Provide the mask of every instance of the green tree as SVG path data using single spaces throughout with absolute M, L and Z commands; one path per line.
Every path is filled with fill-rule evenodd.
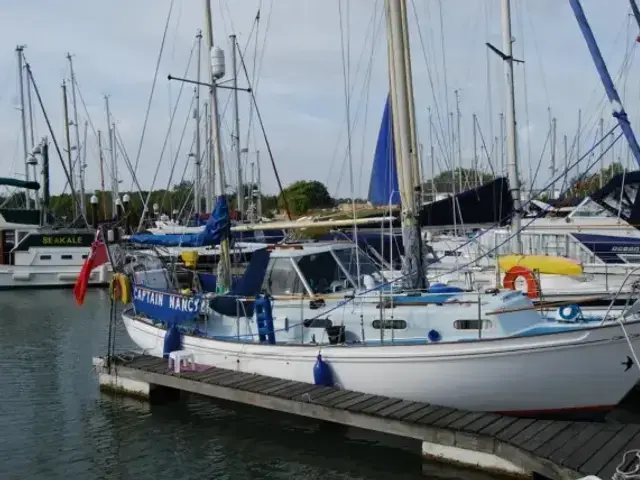
M 325 185 L 317 181 L 297 181 L 285 188 L 278 197 L 277 202 L 278 206 L 281 210 L 285 210 L 285 204 L 283 194 L 286 199 L 286 202 L 292 215 L 301 215 L 307 213 L 309 210 L 317 208 L 327 208 L 335 205 Z

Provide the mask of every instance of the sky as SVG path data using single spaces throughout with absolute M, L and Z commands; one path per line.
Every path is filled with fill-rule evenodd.
M 107 131 L 104 96 L 108 94 L 112 117 L 130 160 L 139 163 L 136 177 L 143 189 L 162 188 L 193 177 L 193 166 L 187 162 L 196 122 L 189 118 L 194 87 L 167 79 L 168 74 L 196 79 L 195 56 L 186 70 L 198 30 L 205 26 L 203 1 L 189 0 L 113 0 L 106 2 L 71 0 L 2 0 L 0 25 L 0 97 L 0 166 L 4 176 L 24 177 L 15 45 L 22 44 L 62 153 L 66 157 L 61 82 L 70 78 L 67 52 L 72 54 L 79 95 L 77 102 L 81 142 L 84 146 L 84 122 L 89 122 L 86 145 L 86 190 L 100 189 L 97 130 Z M 245 59 L 276 167 L 285 186 L 295 180 L 318 180 L 326 184 L 332 196 L 367 196 L 373 154 L 388 87 L 387 57 L 382 0 L 211 0 L 214 42 L 225 50 L 228 81 L 233 77 L 228 36 L 235 32 Z M 480 167 L 504 173 L 500 144 L 500 115 L 505 109 L 505 79 L 502 60 L 487 52 L 486 41 L 501 49 L 500 0 L 407 0 L 417 129 L 425 178 L 456 165 L 473 166 L 473 114 L 477 116 L 476 142 Z M 550 185 L 550 115 L 557 118 L 557 167 L 564 165 L 563 138 L 566 134 L 570 155 L 575 159 L 579 109 L 582 117 L 578 151 L 585 153 L 594 143 L 599 117 L 605 117 L 605 131 L 614 124 L 604 98 L 604 91 L 567 0 L 512 0 L 512 29 L 514 56 L 526 62 L 515 66 L 516 109 L 520 178 L 540 189 Z M 636 39 L 638 33 L 626 0 L 585 0 L 581 1 L 634 126 L 640 117 Z M 246 181 L 251 179 L 251 164 L 259 160 L 263 191 L 276 194 L 277 186 L 267 149 L 248 93 L 240 91 L 239 96 L 240 146 L 250 151 L 242 158 Z M 228 183 L 236 183 L 235 155 L 231 149 L 233 121 L 230 90 L 219 90 L 222 146 Z M 52 192 L 69 191 L 58 157 L 53 148 Z M 51 137 L 34 95 L 35 138 Z M 605 164 L 618 158 L 634 169 L 625 144 L 618 143 L 605 158 Z M 144 137 L 142 133 L 167 17 L 169 21 Z M 121 157 L 118 164 L 121 191 L 132 188 L 132 177 Z M 238 77 L 239 86 L 248 86 L 242 70 Z M 201 90 L 201 102 L 209 101 L 206 89 Z M 174 105 L 176 113 L 172 128 L 168 128 Z M 457 145 L 458 117 L 460 125 L 460 154 Z M 108 164 L 105 169 L 107 187 L 111 173 Z M 347 132 L 347 104 L 352 127 Z M 208 54 L 204 37 L 202 59 Z M 482 152 L 483 142 L 491 158 Z

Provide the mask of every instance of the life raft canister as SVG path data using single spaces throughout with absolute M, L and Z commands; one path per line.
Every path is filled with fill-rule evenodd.
M 537 278 L 531 270 L 522 266 L 515 266 L 507 271 L 503 279 L 503 287 L 508 289 L 515 290 L 517 289 L 515 283 L 517 279 L 522 278 L 526 284 L 526 295 L 531 299 L 539 298 L 541 291 L 540 285 Z

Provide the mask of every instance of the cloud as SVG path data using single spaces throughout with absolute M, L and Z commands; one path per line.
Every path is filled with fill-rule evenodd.
M 228 34 L 235 32 L 245 53 L 246 65 L 252 75 L 257 44 L 257 99 L 277 167 L 285 184 L 302 178 L 325 181 L 333 194 L 346 197 L 350 194 L 346 161 L 346 115 L 340 21 L 341 9 L 344 40 L 349 46 L 352 159 L 358 197 L 366 195 L 371 162 L 388 84 L 382 0 L 245 0 L 241 2 L 213 1 L 214 38 L 227 52 L 227 68 L 230 72 Z M 61 81 L 69 76 L 66 52 L 72 53 L 78 83 L 89 116 L 79 101 L 80 125 L 88 118 L 96 129 L 107 130 L 103 96 L 108 93 L 115 122 L 131 160 L 135 161 L 168 8 L 169 0 L 90 2 L 75 0 L 35 0 L 19 2 L 5 0 L 0 25 L 1 45 L 28 44 L 25 50 L 59 143 L 63 141 Z M 489 150 L 498 151 L 494 143 L 500 132 L 499 117 L 505 105 L 505 79 L 501 60 L 486 51 L 485 41 L 501 48 L 499 2 L 486 0 L 454 0 L 430 2 L 408 0 L 416 114 L 419 140 L 426 148 L 434 142 L 438 165 L 444 168 L 458 162 L 457 149 L 450 149 L 452 132 L 457 134 L 457 108 L 460 112 L 462 164 L 471 167 L 473 130 L 472 115 L 476 113 L 481 135 Z M 604 92 L 568 2 L 513 0 L 512 14 L 515 57 L 526 61 L 516 66 L 516 111 L 520 131 L 521 172 L 535 171 L 539 157 L 546 159 L 543 148 L 549 127 L 549 108 L 558 121 L 558 138 L 575 136 L 579 108 L 582 112 L 582 152 L 591 144 L 599 117 L 614 125 L 603 102 Z M 155 187 L 167 185 L 172 158 L 178 157 L 177 175 L 181 176 L 193 136 L 193 121 L 188 127 L 179 152 L 180 132 L 190 116 L 191 86 L 185 86 L 170 138 L 162 156 L 172 103 L 176 101 L 180 84 L 166 80 L 167 74 L 182 76 L 198 29 L 204 29 L 202 2 L 175 0 L 140 157 L 139 181 L 148 189 L 161 158 Z M 583 5 L 611 71 L 617 73 L 638 31 L 628 19 L 626 3 L 583 0 Z M 7 46 L 0 58 L 0 147 L 4 152 L 0 165 L 17 176 L 21 176 L 20 117 L 16 108 L 16 63 L 14 50 Z M 250 159 L 260 150 L 262 176 L 266 191 L 276 192 L 276 183 L 256 116 L 251 119 Z M 640 116 L 638 95 L 631 86 L 638 73 L 637 62 L 630 67 L 628 88 L 617 82 L 633 124 Z M 89 127 L 87 155 L 87 187 L 99 188 L 99 168 L 95 134 Z M 223 152 L 230 151 L 231 97 L 229 90 L 219 90 L 219 103 L 222 120 Z M 241 141 L 245 147 L 251 111 L 248 94 L 240 91 Z M 65 182 L 60 166 L 55 163 L 53 189 L 61 191 Z M 37 137 L 49 135 L 38 107 L 36 119 Z M 229 181 L 235 181 L 234 155 L 226 155 Z M 132 178 L 121 161 L 119 167 L 127 189 Z M 261 6 L 261 20 L 256 43 L 255 16 Z M 548 166 L 543 164 L 537 186 L 543 186 Z M 494 168 L 500 168 L 500 158 L 491 158 Z M 195 78 L 195 67 L 192 63 L 187 76 Z M 459 93 L 459 105 L 455 101 L 454 89 Z M 243 74 L 238 83 L 247 85 Z M 201 100 L 208 101 L 204 88 Z

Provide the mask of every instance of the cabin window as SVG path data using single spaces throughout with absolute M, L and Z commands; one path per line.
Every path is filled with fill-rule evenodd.
M 271 295 L 299 295 L 304 293 L 303 285 L 298 275 L 289 258 L 271 258 L 263 282 L 262 289 Z
M 71 255 L 67 254 L 63 254 L 62 256 L 61 254 L 61 259 L 66 260 L 70 260 L 74 257 Z
M 83 254 L 82 257 L 82 259 L 86 259 L 88 258 L 88 254 Z M 129 262 L 124 262 L 127 263 Z
M 40 255 L 40 260 L 51 260 L 51 255 Z
M 375 329 L 381 329 L 381 325 L 384 325 L 384 329 L 407 329 L 407 322 L 404 320 L 393 320 L 387 320 L 383 321 L 379 320 L 374 320 L 372 323 L 372 327 Z
M 381 281 L 381 276 L 378 268 L 372 258 L 362 250 L 356 247 L 352 248 L 336 249 L 332 250 L 338 260 L 349 274 L 353 280 L 358 280 L 358 272 L 360 276 L 369 275 Z
M 309 286 L 314 294 L 324 294 L 336 292 L 348 288 L 352 288 L 351 284 L 331 253 L 327 251 L 316 254 L 305 255 L 297 260 L 298 267 L 306 280 Z
M 454 321 L 454 328 L 461 330 L 479 330 L 480 328 L 483 330 L 489 329 L 493 327 L 492 320 L 482 320 L 482 327 L 480 327 L 480 321 L 476 319 L 477 320 L 458 320 Z

